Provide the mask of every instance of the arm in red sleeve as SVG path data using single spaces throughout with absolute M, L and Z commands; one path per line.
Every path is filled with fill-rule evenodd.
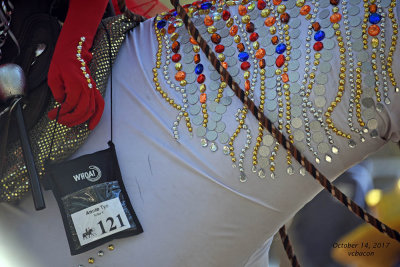
M 86 64 L 91 60 L 92 56 L 89 50 L 92 45 L 94 37 L 108 2 L 107 0 L 70 0 L 67 16 L 59 37 L 57 43 L 48 74 L 48 83 L 54 96 L 55 100 L 61 104 L 58 120 L 60 123 L 71 127 L 82 123 L 89 120 L 89 128 L 94 129 L 101 117 L 104 107 L 104 101 L 96 87 L 95 81 L 91 78 L 89 70 Z M 55 119 L 57 112 L 57 108 L 48 113 L 49 119 Z

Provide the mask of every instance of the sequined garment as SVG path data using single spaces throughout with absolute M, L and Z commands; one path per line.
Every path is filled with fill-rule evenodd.
M 358 0 L 342 1 L 329 0 L 265 1 L 244 1 L 198 2 L 184 6 L 202 35 L 209 43 L 223 65 L 258 106 L 301 152 L 306 151 L 313 157 L 315 163 L 330 163 L 341 154 L 338 143 L 345 140 L 350 148 L 378 136 L 378 118 L 391 102 L 390 94 L 400 92 L 392 69 L 393 57 L 396 50 L 398 34 L 398 24 L 394 14 L 395 0 L 363 1 Z M 188 35 L 181 20 L 176 13 L 160 14 L 153 23 L 159 45 L 155 67 L 153 71 L 155 88 L 169 104 L 177 110 L 177 117 L 172 127 L 175 139 L 179 139 L 178 125 L 183 121 L 189 132 L 201 138 L 201 145 L 213 151 L 221 150 L 231 158 L 234 167 L 238 166 L 240 181 L 246 182 L 244 158 L 252 156 L 252 172 L 257 172 L 260 178 L 270 177 L 275 178 L 275 159 L 280 149 L 278 143 L 259 126 L 258 131 L 253 132 L 247 127 L 248 111 L 244 106 L 236 111 L 237 129 L 230 133 L 226 128 L 226 118 L 231 102 L 236 97 L 210 65 L 194 39 Z M 296 171 L 305 176 L 305 168 L 295 170 L 290 153 L 286 152 L 287 174 L 292 176 Z M 179 92 L 181 96 L 171 97 L 169 92 L 160 85 L 161 81 L 166 82 L 172 90 Z M 236 150 L 234 146 L 239 135 L 244 135 L 246 140 Z M 337 119 L 347 117 L 347 125 L 338 126 Z M 333 81 L 333 86 L 327 88 L 328 80 Z M 210 66 L 208 72 L 205 66 Z
M 28 179 L 20 141 L 8 145 L 7 154 L 7 162 L 4 174 L 0 181 L 0 201 L 14 201 L 22 198 L 29 189 Z M 44 165 L 49 156 L 51 141 L 53 138 L 54 126 L 55 122 L 48 119 L 47 112 L 57 106 L 53 99 L 49 104 L 47 110 L 35 126 L 31 129 L 30 133 L 32 148 L 35 159 L 36 167 L 41 177 L 45 174 Z M 90 133 L 86 124 L 70 128 L 57 123 L 57 129 L 54 135 L 54 139 L 52 151 L 50 158 L 52 160 L 59 161 L 67 158 L 73 154 L 84 142 Z M 104 95 L 110 70 L 109 51 L 108 40 L 104 29 L 101 25 L 94 41 L 93 52 L 93 58 L 89 67 L 99 90 Z M 125 37 L 125 33 L 137 25 L 139 21 L 143 21 L 142 17 L 127 18 L 123 15 L 105 20 L 105 25 L 110 33 L 111 41 L 112 61 L 114 61 L 119 49 Z

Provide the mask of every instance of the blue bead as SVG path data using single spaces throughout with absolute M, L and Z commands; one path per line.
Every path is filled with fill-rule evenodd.
M 240 53 L 239 53 L 238 57 L 239 61 L 244 62 L 248 60 L 249 56 L 250 55 L 246 52 L 242 52 Z
M 284 53 L 286 49 L 286 45 L 281 43 L 282 44 L 278 44 L 276 48 L 276 53 L 280 54 Z
M 210 8 L 211 8 L 212 4 L 213 3 L 208 2 L 206 3 L 201 4 L 201 9 L 206 10 Z
M 171 14 L 175 17 L 178 15 L 177 11 L 175 11 Z
M 324 31 L 317 31 L 314 36 L 315 41 L 321 41 L 325 38 L 325 34 Z
M 157 24 L 157 28 L 160 29 L 164 28 L 166 26 L 167 22 L 164 20 L 160 20 Z
M 373 14 L 370 14 L 369 18 L 369 22 L 372 24 L 378 24 L 381 20 L 381 15 L 380 15 L 376 13 L 371 13 Z
M 195 68 L 195 73 L 198 75 L 202 73 L 204 69 L 203 65 L 201 64 L 197 64 L 197 66 Z

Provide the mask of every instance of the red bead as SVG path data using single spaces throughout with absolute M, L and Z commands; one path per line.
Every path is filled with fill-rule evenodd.
M 241 65 L 241 69 L 244 71 L 248 70 L 250 67 L 250 63 L 246 61 L 247 62 L 243 62 Z
M 253 33 L 254 32 L 254 28 L 255 28 L 253 23 L 251 22 L 250 22 L 246 24 L 246 31 L 249 33 Z
M 181 55 L 179 54 L 174 54 L 172 57 L 172 61 L 176 63 L 177 61 L 178 63 L 181 59 Z
M 330 3 L 335 6 L 339 4 L 340 1 L 338 0 L 330 0 Z
M 279 55 L 276 60 L 276 65 L 279 69 L 285 62 L 285 56 L 283 55 Z
M 231 15 L 229 11 L 225 10 L 222 12 L 222 17 L 224 21 L 227 21 L 230 17 Z
M 200 5 L 202 2 L 200 1 L 196 1 L 192 3 L 192 6 L 196 6 L 196 7 Z
M 219 53 L 223 53 L 225 49 L 225 47 L 224 46 L 219 44 L 219 46 L 218 44 L 215 48 L 215 52 Z
M 289 14 L 285 12 L 286 13 L 284 13 L 280 15 L 280 19 L 282 23 L 288 23 L 290 19 L 290 15 Z
M 259 35 L 255 32 L 253 32 L 250 36 L 249 38 L 251 42 L 254 42 L 258 39 Z
M 204 74 L 200 74 L 197 78 L 197 82 L 201 84 L 204 83 L 204 82 L 206 78 Z
M 265 2 L 262 0 L 258 0 L 257 4 L 257 8 L 260 10 L 263 10 L 266 6 L 266 2 Z
M 323 49 L 323 43 L 318 41 L 319 42 L 316 42 L 313 46 L 313 47 L 315 51 L 319 51 Z

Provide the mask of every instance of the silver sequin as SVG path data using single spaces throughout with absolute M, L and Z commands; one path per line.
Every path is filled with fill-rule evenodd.
M 199 126 L 196 130 L 196 135 L 199 137 L 204 137 L 207 131 L 205 127 L 201 126 Z

